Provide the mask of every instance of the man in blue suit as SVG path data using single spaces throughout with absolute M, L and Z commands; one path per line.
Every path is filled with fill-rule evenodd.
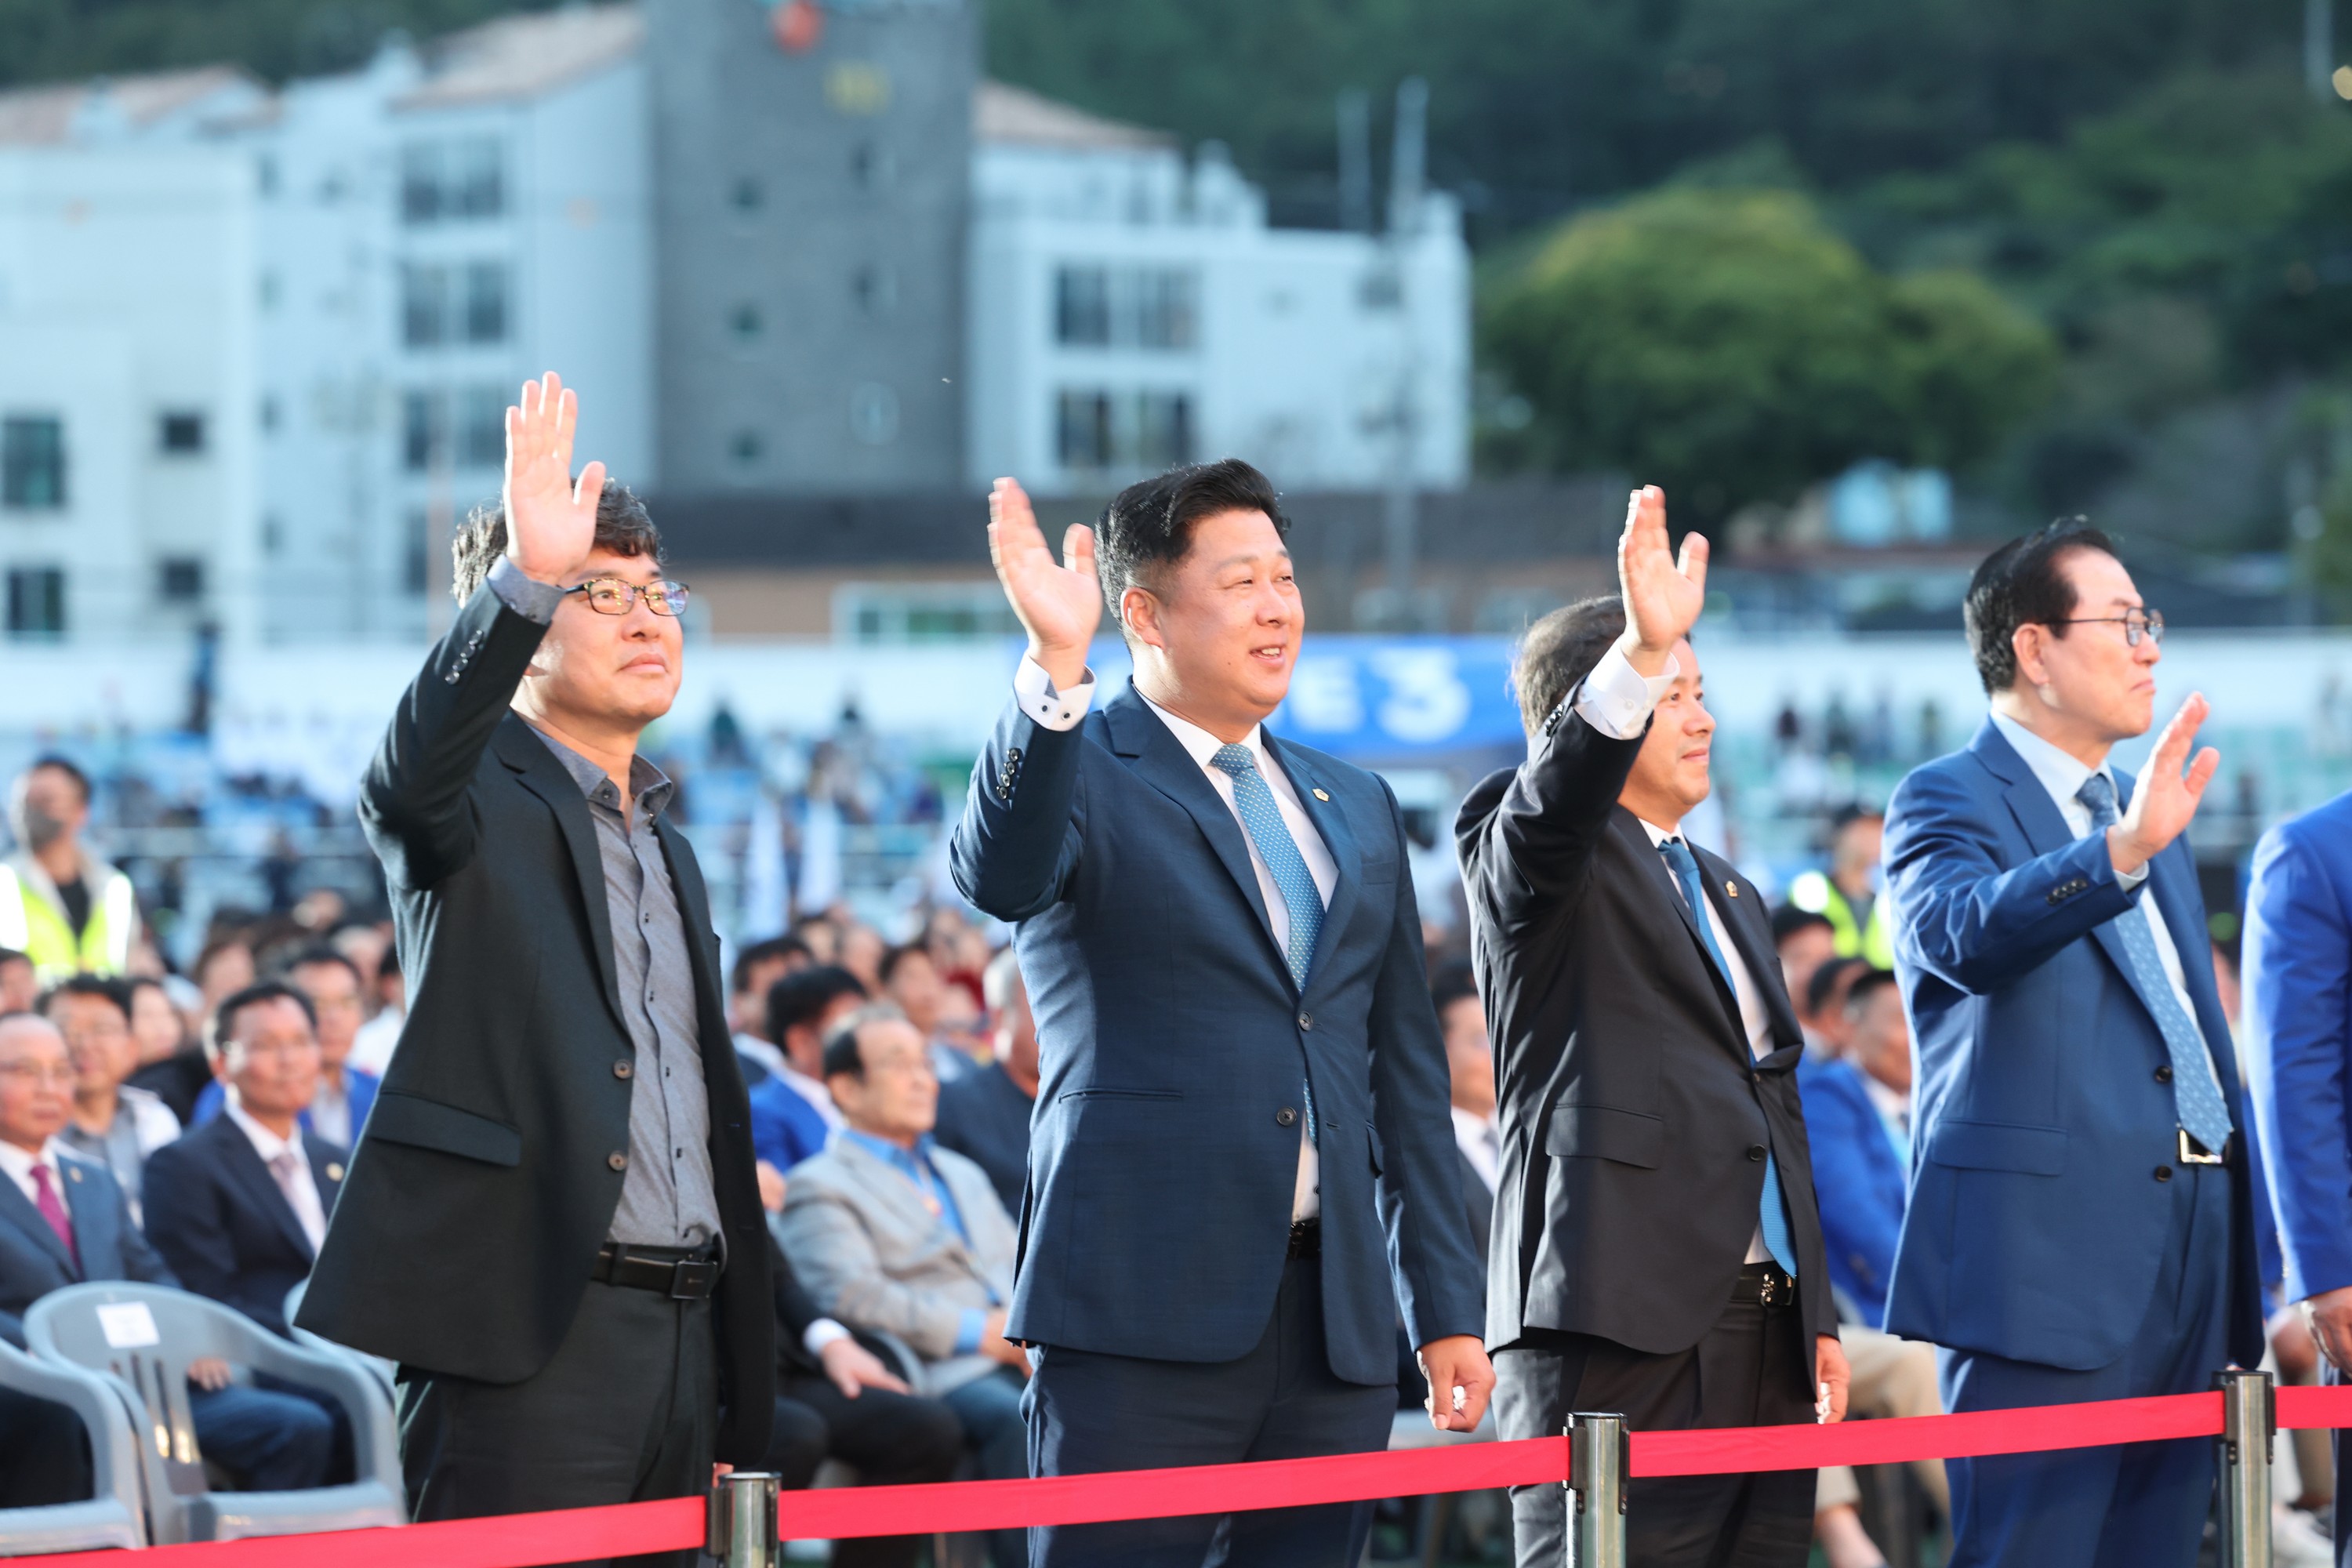
M 2352 792 L 2269 829 L 2256 846 L 2247 901 L 2243 953 L 2245 1045 L 2249 1093 L 2284 1256 L 2285 1298 L 2301 1303 L 2326 1362 L 2325 1381 L 2340 1385 L 2352 1367 Z M 2339 1563 L 2352 1564 L 2352 1518 L 2339 1506 L 2335 1542 Z
M 2252 1365 L 2263 1348 L 2242 1094 L 2215 987 L 2194 863 L 2183 835 L 2219 763 L 2210 749 L 2189 757 L 2208 704 L 2193 694 L 2166 728 L 2140 780 L 2108 765 L 2109 748 L 2149 728 L 2162 629 L 2104 535 L 2075 521 L 2004 544 L 1976 570 L 1965 606 L 1970 646 L 1993 710 L 1967 750 L 1923 765 L 1901 784 L 1890 805 L 1885 847 L 1897 951 L 1919 1063 L 1911 1195 L 1887 1306 L 1889 1331 L 1937 1344 L 1947 1407 L 1956 1412 L 2200 1391 L 2230 1361 Z M 2188 1440 L 1955 1462 L 1955 1568 L 1987 1563 L 2186 1568 L 2195 1560 L 2212 1489 L 2212 1444 Z
M 1852 984 L 1843 1005 L 1852 1037 L 1846 1056 L 1807 1056 L 1797 1068 L 1830 1277 L 1868 1327 L 1883 1329 L 1887 1287 L 1906 1205 L 1906 1173 L 1909 1159 L 1911 1053 L 1902 996 L 1891 972 L 1865 968 Z
M 1030 640 L 1008 705 L 977 765 L 951 857 L 958 887 L 983 911 L 1021 924 L 1016 940 L 1040 1040 L 1040 1080 L 1008 1337 L 1033 1348 L 1027 1409 L 1032 1473 L 1047 1475 L 1325 1455 L 1384 1447 L 1396 1399 L 1395 1315 L 1400 1306 L 1430 1381 L 1435 1425 L 1466 1431 L 1481 1416 L 1493 1377 L 1481 1345 L 1480 1258 L 1465 1226 L 1443 1042 L 1429 998 L 1401 810 L 1377 776 L 1266 733 L 1298 654 L 1304 616 L 1276 494 L 1256 469 L 1232 460 L 1179 468 L 1121 491 L 1093 531 L 1073 527 L 1057 566 L 1018 485 L 1001 479 L 992 499 L 991 556 Z M 1231 1564 L 1354 1564 L 1369 1531 L 1367 1509 L 1340 1506 L 1032 1531 L 1034 1563 L 1201 1564 L 1219 1540 Z M 1135 660 L 1133 682 L 1096 712 L 1086 659 L 1107 595 Z
M 63 1152 L 55 1139 L 69 1115 L 74 1075 L 62 1037 L 49 1022 L 26 1013 L 0 1016 L 0 1338 L 25 1348 L 23 1316 L 38 1298 L 72 1284 L 102 1279 L 173 1286 L 176 1282 L 131 1220 L 125 1197 L 106 1165 Z M 226 1363 L 208 1356 L 190 1363 L 189 1409 L 201 1451 L 228 1467 L 251 1489 L 289 1489 L 320 1485 L 335 1458 L 335 1421 L 326 1408 L 298 1393 L 232 1383 Z M 62 1406 L 0 1389 L 0 1499 L 12 1508 L 89 1498 L 93 1483 L 79 1418 Z

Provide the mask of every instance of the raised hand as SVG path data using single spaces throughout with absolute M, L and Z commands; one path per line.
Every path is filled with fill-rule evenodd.
M 2209 747 L 2189 756 L 2197 731 L 2210 713 L 2210 703 L 2200 694 L 2193 692 L 2163 730 L 2147 767 L 2138 777 L 2131 803 L 2107 834 L 2111 862 L 2118 872 L 2128 876 L 2164 850 L 2188 827 L 2220 763 L 2218 752 Z
M 1011 479 L 998 479 L 990 498 L 990 557 L 1010 602 L 1029 637 L 1029 654 L 1047 673 L 1057 689 L 1068 689 L 1083 681 L 1087 650 L 1102 615 L 1102 597 L 1096 572 L 1093 532 L 1084 525 L 1073 525 L 1065 535 L 1063 563 L 1056 564 L 1023 488 Z
M 507 451 L 503 496 L 508 556 L 524 574 L 543 583 L 560 584 L 583 567 L 593 547 L 594 520 L 606 473 L 602 462 L 589 462 L 574 482 L 570 469 L 577 416 L 577 396 L 551 372 L 522 387 L 520 404 L 506 410 Z
M 1663 492 L 1657 486 L 1646 486 L 1632 494 L 1618 552 L 1619 574 L 1630 641 L 1628 657 L 1643 675 L 1658 675 L 1676 643 L 1685 637 L 1704 607 L 1706 574 L 1710 547 L 1706 538 L 1695 532 L 1685 536 L 1678 562 L 1672 552 Z

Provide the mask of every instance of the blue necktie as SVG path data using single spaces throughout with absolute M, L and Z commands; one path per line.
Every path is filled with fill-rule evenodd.
M 1285 900 L 1288 928 L 1284 951 L 1286 964 L 1302 994 L 1325 911 L 1319 891 L 1304 858 L 1281 816 L 1271 789 L 1256 767 L 1253 753 L 1244 745 L 1227 743 L 1213 755 L 1210 763 L 1231 777 L 1238 816 Z M 1305 1089 L 1308 1137 L 1317 1136 L 1310 1083 Z
M 2137 900 L 2111 922 L 2121 939 L 2137 986 L 2157 1021 L 2170 1055 L 2178 1121 L 2210 1152 L 2223 1150 L 2233 1126 L 2203 1038 L 2163 969 L 2147 914 Z M 2077 799 L 2090 811 L 2094 834 L 2100 834 L 2118 820 L 2114 783 L 2102 772 L 2092 775 L 2077 792 Z
M 1667 838 L 1658 846 L 1682 889 L 1706 952 L 1737 997 L 1737 983 L 1712 931 L 1698 865 L 1689 847 L 1678 838 Z M 1765 1152 L 1764 1182 L 1759 1199 L 1759 1225 L 1764 1246 L 1775 1263 L 1793 1279 L 1797 1272 L 1793 1246 L 1775 1158 L 1768 1142 Z

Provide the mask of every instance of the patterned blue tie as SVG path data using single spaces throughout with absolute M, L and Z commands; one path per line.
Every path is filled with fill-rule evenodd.
M 1706 952 L 1736 996 L 1738 984 L 1713 932 L 1697 863 L 1690 848 L 1679 838 L 1667 838 L 1658 846 L 1682 889 Z M 1768 1142 L 1765 1152 L 1764 1182 L 1759 1199 L 1759 1226 L 1765 1247 L 1775 1263 L 1793 1279 L 1798 1270 L 1775 1157 Z
M 1210 763 L 1231 777 L 1237 814 L 1284 899 L 1287 918 L 1287 938 L 1284 945 L 1285 961 L 1302 994 L 1325 911 L 1319 891 L 1304 858 L 1281 816 L 1271 789 L 1256 767 L 1253 753 L 1244 745 L 1227 743 L 1213 755 Z M 1305 1089 L 1308 1137 L 1317 1137 L 1310 1083 Z
M 2223 1150 L 2233 1126 L 2202 1035 L 2183 1005 L 2162 966 L 2147 914 L 2137 900 L 2111 922 L 2122 941 L 2137 987 L 2155 1016 L 2170 1055 L 2178 1121 L 2210 1152 Z M 2077 792 L 2077 798 L 2090 812 L 2095 834 L 2102 833 L 2118 820 L 2115 785 L 2104 773 L 2093 774 Z

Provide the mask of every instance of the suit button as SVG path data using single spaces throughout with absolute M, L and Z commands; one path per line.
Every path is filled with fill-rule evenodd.
M 2173 1079 L 2173 1070 L 2168 1064 L 2156 1068 L 2154 1074 L 2155 1081 L 2159 1084 L 2170 1084 Z
M 1295 1109 L 1286 1106 L 1277 1110 L 1274 1119 L 1277 1125 L 1284 1128 L 1288 1128 L 1296 1124 L 1298 1115 Z
M 1314 1026 L 1314 1022 L 1311 1014 L 1303 1012 L 1297 1017 L 1298 1027 L 1303 1031 L 1311 1031 Z
M 614 1076 L 617 1079 L 626 1080 L 633 1077 L 633 1065 L 627 1060 L 614 1061 L 613 1068 Z
M 1760 1163 L 1765 1159 L 1767 1152 L 1763 1145 L 1750 1145 L 1747 1151 L 1747 1158 L 1751 1162 Z
M 623 1172 L 627 1168 L 628 1157 L 625 1153 L 616 1152 L 608 1155 L 607 1163 L 610 1169 L 615 1172 Z
M 2174 1173 L 2171 1167 L 2168 1165 L 2158 1165 L 2154 1172 L 2154 1179 L 2159 1183 L 2167 1183 L 2171 1180 Z

